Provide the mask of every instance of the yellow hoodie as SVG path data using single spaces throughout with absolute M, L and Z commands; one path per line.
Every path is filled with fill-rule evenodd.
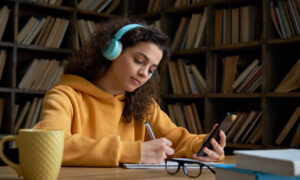
M 54 88 L 47 93 L 44 99 L 42 115 L 42 120 L 34 127 L 36 128 L 65 130 L 65 138 L 63 160 L 63 165 L 82 166 L 117 166 L 121 163 L 141 163 L 141 142 L 150 140 L 145 128 L 144 122 L 139 122 L 131 121 L 129 124 L 121 120 L 124 103 L 125 93 L 117 96 L 114 96 L 100 89 L 90 82 L 78 76 L 72 75 L 62 75 L 61 79 Z M 193 153 L 196 153 L 202 145 L 205 135 L 197 135 L 189 134 L 186 129 L 174 125 L 166 114 L 160 108 L 155 102 L 152 114 L 146 119 L 151 125 L 156 138 L 164 137 L 172 141 L 175 154 L 171 157 L 184 157 L 191 158 Z

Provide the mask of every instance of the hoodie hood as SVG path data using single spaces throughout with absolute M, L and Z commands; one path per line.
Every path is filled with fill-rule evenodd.
M 100 99 L 114 99 L 116 98 L 120 100 L 124 100 L 125 98 L 125 93 L 120 94 L 116 96 L 113 95 L 101 89 L 94 84 L 87 80 L 79 76 L 70 74 L 64 74 L 60 76 L 62 77 L 61 78 L 56 84 L 56 86 L 65 85 L 65 86 L 69 86 L 75 90 L 78 91 L 91 95 Z

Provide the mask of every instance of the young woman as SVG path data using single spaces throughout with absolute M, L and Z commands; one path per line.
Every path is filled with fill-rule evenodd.
M 42 113 L 42 119 L 34 128 L 60 129 L 65 131 L 65 140 L 63 160 L 63 165 L 82 166 L 117 166 L 121 163 L 160 163 L 167 157 L 185 157 L 198 159 L 202 161 L 214 161 L 224 158 L 224 150 L 226 139 L 225 134 L 221 131 L 219 132 L 220 142 L 212 141 L 213 149 L 205 149 L 206 157 L 199 157 L 195 155 L 201 147 L 206 135 L 189 134 L 187 130 L 172 123 L 170 119 L 160 108 L 157 102 L 159 98 L 159 93 L 151 76 L 158 66 L 169 58 L 170 54 L 168 39 L 166 35 L 154 28 L 141 23 L 137 24 L 133 21 L 126 18 L 117 18 L 102 22 L 89 43 L 70 59 L 60 80 L 45 96 Z M 151 141 L 144 124 L 145 120 L 149 122 L 157 139 Z

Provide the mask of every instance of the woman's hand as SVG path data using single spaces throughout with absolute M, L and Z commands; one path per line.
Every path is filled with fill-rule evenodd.
M 172 142 L 169 140 L 165 138 L 157 138 L 159 139 L 143 142 L 142 143 L 142 163 L 147 163 L 152 164 L 159 163 L 163 162 L 166 157 L 167 159 L 167 155 L 173 155 L 174 153 L 174 149 L 170 146 L 172 146 Z
M 205 147 L 204 150 L 204 152 L 208 155 L 206 156 L 197 156 L 197 154 L 193 154 L 193 158 L 194 158 L 201 161 L 211 162 L 217 160 L 222 156 L 224 155 L 224 148 L 226 145 L 226 136 L 225 134 L 221 129 L 218 133 L 220 138 L 220 142 L 218 143 L 213 137 L 210 141 L 210 142 L 212 145 L 213 149 L 209 149 Z M 206 137 L 204 141 L 206 141 L 206 140 L 213 131 L 217 126 L 217 124 L 215 124 L 213 128 L 209 134 Z

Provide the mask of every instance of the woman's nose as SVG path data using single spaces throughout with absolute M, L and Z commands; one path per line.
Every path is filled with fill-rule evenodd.
M 146 77 L 149 76 L 148 69 L 147 68 L 143 68 L 139 70 L 139 75 L 144 76 L 142 77 Z

